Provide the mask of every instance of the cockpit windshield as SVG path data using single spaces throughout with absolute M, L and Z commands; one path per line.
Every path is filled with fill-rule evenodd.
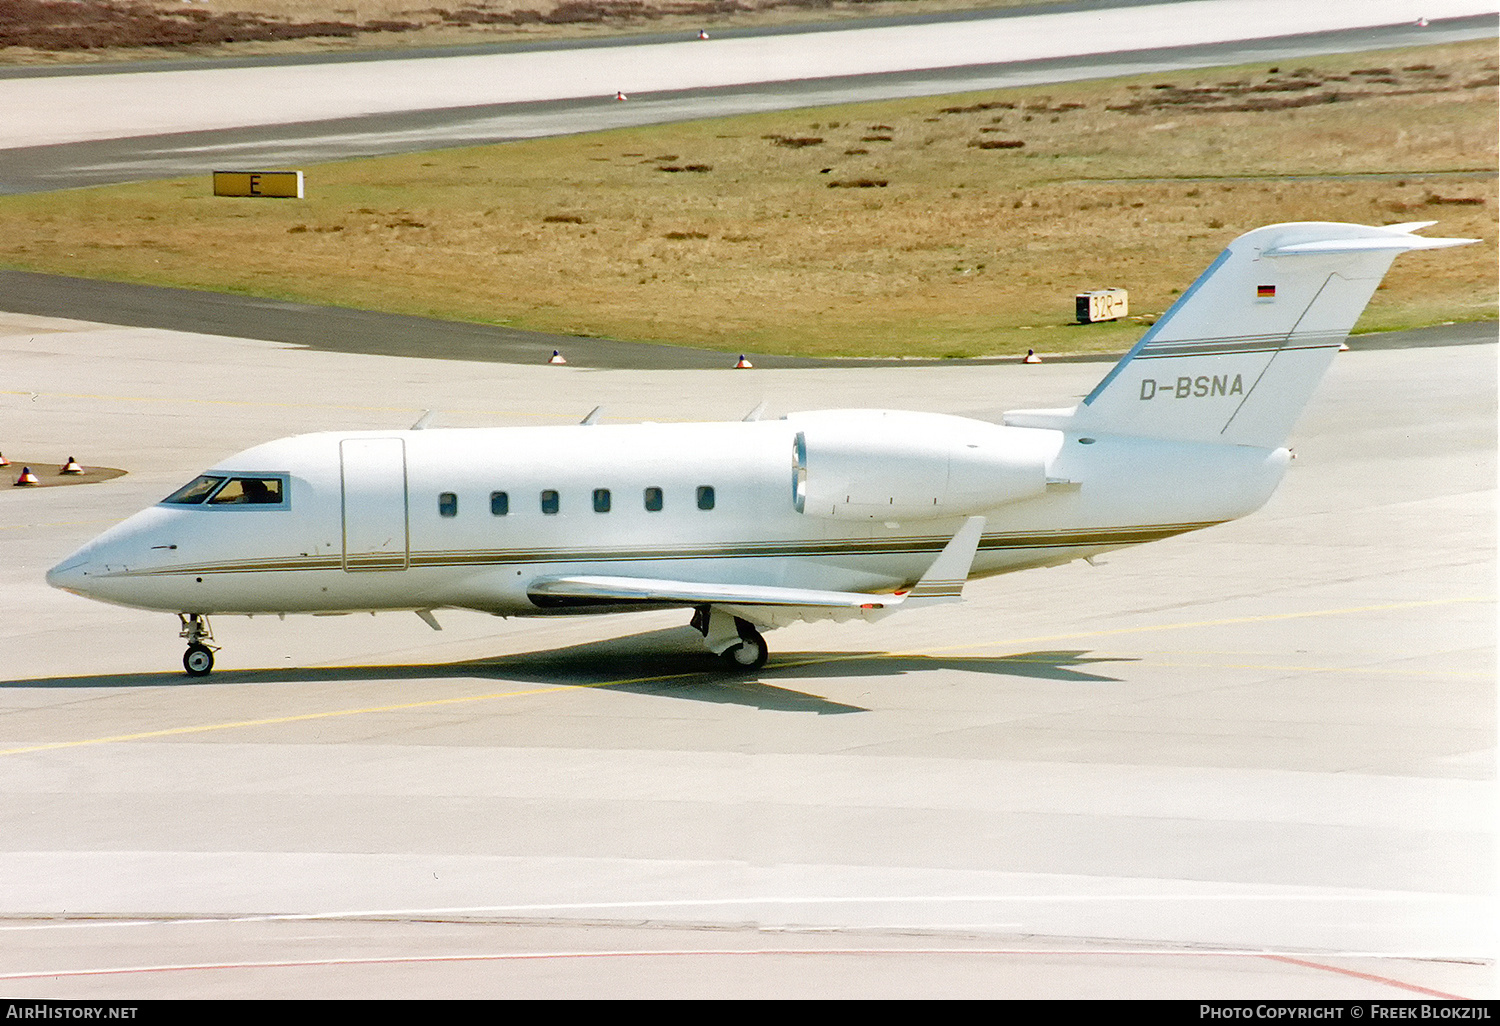
M 282 480 L 276 477 L 235 477 L 230 479 L 208 499 L 209 505 L 242 504 L 279 505 L 282 501 Z
M 286 506 L 285 477 L 281 475 L 202 475 L 162 501 L 167 504 L 222 506 Z
M 199 504 L 226 479 L 222 477 L 204 475 L 197 478 L 162 501 L 169 504 Z

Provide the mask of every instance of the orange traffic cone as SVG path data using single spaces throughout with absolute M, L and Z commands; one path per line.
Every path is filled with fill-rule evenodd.
M 3 453 L 0 453 L 0 466 L 10 466 L 10 461 L 2 455 Z
M 616 101 L 627 101 L 627 96 L 621 91 L 617 91 L 615 98 Z
M 559 350 L 554 350 L 552 355 L 548 361 L 549 364 L 556 365 L 563 365 L 567 363 L 566 359 L 562 355 Z
M 68 474 L 84 474 L 84 469 L 71 455 L 67 462 L 60 468 L 59 473 Z
M 708 33 L 704 30 L 700 30 L 697 37 L 701 40 L 706 40 L 710 38 Z
M 1042 362 L 1040 357 L 1032 349 L 1028 349 L 1027 355 L 1023 358 L 1022 362 L 1025 364 L 1039 364 Z
M 32 485 L 39 485 L 39 480 L 31 470 L 29 466 L 24 468 L 21 474 L 14 483 L 15 486 Z
M 748 360 L 744 354 L 740 354 L 737 362 L 734 367 L 737 369 L 753 369 L 753 364 Z
M 1341 343 L 1338 352 L 1346 352 L 1350 351 L 1350 347 L 1345 343 Z

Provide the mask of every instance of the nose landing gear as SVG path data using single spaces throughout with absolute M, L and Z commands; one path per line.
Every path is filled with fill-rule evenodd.
M 196 613 L 178 613 L 182 627 L 179 636 L 187 640 L 188 646 L 183 658 L 184 669 L 190 676 L 201 677 L 208 675 L 212 671 L 214 663 L 214 652 L 219 647 L 209 644 L 214 636 L 206 616 Z

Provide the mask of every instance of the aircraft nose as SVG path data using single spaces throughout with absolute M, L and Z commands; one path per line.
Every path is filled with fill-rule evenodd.
M 75 593 L 81 593 L 81 586 L 84 580 L 89 563 L 89 559 L 73 556 L 56 565 L 46 573 L 46 581 L 52 587 Z

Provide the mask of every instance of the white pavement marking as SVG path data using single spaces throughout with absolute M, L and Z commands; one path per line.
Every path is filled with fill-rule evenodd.
M 1092 816 L 1104 808 L 1117 817 L 1261 824 L 1309 824 L 1412 833 L 1485 830 L 1492 822 L 1496 790 L 1493 781 L 1214 767 L 1147 767 L 1118 764 L 1079 764 L 826 754 L 590 750 L 561 748 L 510 749 L 472 748 L 434 749 L 372 744 L 314 748 L 301 754 L 294 769 L 286 766 L 281 744 L 137 742 L 124 747 L 65 750 L 6 761 L 0 795 L 38 793 L 66 774 L 71 794 L 199 794 L 210 779 L 214 794 L 304 796 L 462 797 L 541 803 L 564 801 L 583 790 L 592 800 L 713 803 L 725 800 L 807 807 L 970 810 L 978 812 Z M 934 793 L 931 780 L 949 780 L 948 788 Z
M 39 851 L 0 853 L 0 878 L 26 881 L 25 895 L 5 911 L 8 916 L 58 914 L 86 908 L 90 916 L 137 916 L 148 907 L 160 915 L 224 916 L 267 921 L 367 918 L 515 919 L 630 922 L 752 924 L 759 928 L 896 929 L 1105 938 L 1237 948 L 1411 957 L 1486 957 L 1495 951 L 1493 900 L 1469 895 L 1223 881 L 849 865 L 752 865 L 745 862 L 552 856 L 482 856 L 226 851 Z

